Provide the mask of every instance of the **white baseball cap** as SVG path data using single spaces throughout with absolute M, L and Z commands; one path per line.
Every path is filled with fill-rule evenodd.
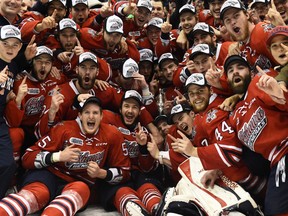
M 137 7 L 142 7 L 147 8 L 151 13 L 152 9 L 152 5 L 150 1 L 151 0 L 139 0 L 137 3 Z
M 162 62 L 168 59 L 175 61 L 176 60 L 172 54 L 170 53 L 165 53 L 161 55 L 158 61 L 158 64 L 161 69 L 161 66 Z
M 214 31 L 209 25 L 204 22 L 199 22 L 193 27 L 192 36 L 193 37 L 194 37 L 196 33 L 201 32 L 207 33 L 211 35 L 214 35 Z
M 122 70 L 122 74 L 125 79 L 131 78 L 132 77 L 134 73 L 139 73 L 139 68 L 137 63 L 131 58 L 130 58 L 126 60 L 123 65 Z
M 88 0 L 72 0 L 72 7 L 76 6 L 78 4 L 85 4 L 88 8 Z
M 60 2 L 66 7 L 66 0 L 56 0 Z M 49 0 L 49 2 L 56 1 L 54 0 Z
M 152 50 L 148 49 L 141 49 L 140 51 L 139 49 L 140 57 L 140 62 L 145 61 L 153 62 L 153 54 Z
M 20 30 L 16 27 L 12 25 L 6 25 L 2 27 L 1 28 L 1 40 L 5 40 L 9 38 L 15 38 L 21 41 L 22 41 L 21 38 L 21 34 Z
M 194 73 L 190 75 L 186 81 L 185 85 L 186 87 L 192 84 L 194 84 L 200 86 L 206 86 L 207 84 L 205 77 L 203 73 Z
M 196 10 L 194 6 L 190 4 L 186 4 L 180 8 L 179 11 L 179 17 L 182 13 L 186 12 L 190 12 L 194 14 L 196 14 Z
M 96 55 L 92 54 L 94 53 L 89 52 L 86 52 L 82 53 L 79 57 L 79 64 L 83 63 L 85 61 L 89 60 L 94 61 L 97 65 L 97 59 Z
M 253 0 L 251 4 L 250 3 L 250 8 L 253 8 L 254 7 L 256 3 L 264 3 L 266 5 L 270 3 L 270 0 Z
M 123 34 L 123 21 L 118 16 L 114 15 L 109 17 L 108 18 L 106 21 L 106 31 L 109 33 L 117 32 Z
M 37 46 L 37 51 L 35 57 L 40 56 L 38 55 L 46 54 L 52 57 L 53 57 L 53 53 L 51 49 L 45 46 L 39 46 L 38 48 Z
M 129 90 L 125 92 L 122 98 L 122 102 L 123 101 L 127 99 L 132 98 L 136 100 L 141 106 L 143 102 L 142 97 L 137 91 L 133 90 Z
M 158 17 L 155 17 L 151 19 L 150 20 L 147 25 L 147 27 L 152 26 L 154 26 L 161 29 L 163 23 L 163 19 L 162 19 Z
M 76 23 L 71 19 L 69 18 L 66 18 L 62 19 L 59 23 L 59 30 L 61 31 L 67 28 L 71 28 L 75 30 L 76 31 L 77 31 L 77 27 Z
M 207 44 L 200 44 L 196 45 L 194 48 L 193 46 L 192 52 L 189 57 L 190 60 L 193 60 L 197 55 L 201 54 L 205 54 L 211 56 L 215 55 L 214 54 L 211 49 L 211 47 Z
M 224 2 L 220 10 L 220 18 L 223 19 L 224 14 L 228 9 L 233 8 L 239 9 L 241 10 L 245 10 L 245 7 L 244 6 L 240 1 L 236 0 L 228 0 Z

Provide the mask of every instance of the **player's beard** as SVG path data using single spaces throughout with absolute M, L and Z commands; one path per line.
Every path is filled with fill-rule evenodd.
M 97 77 L 90 78 L 89 82 L 90 80 L 89 84 L 85 84 L 84 81 L 84 80 L 79 74 L 78 76 L 79 86 L 83 89 L 89 91 L 87 90 L 91 90 L 93 88 L 96 78 Z
M 246 42 L 248 40 L 249 36 L 249 25 L 248 21 L 244 21 L 246 22 L 244 26 L 246 26 L 243 29 L 243 33 L 240 35 L 234 34 L 234 32 L 231 34 L 230 34 L 233 40 L 236 41 L 241 41 Z
M 48 73 L 44 72 L 45 73 L 46 73 L 44 77 L 42 78 L 41 79 L 38 75 L 38 73 L 43 73 L 41 71 L 43 70 L 39 70 L 37 73 L 32 67 L 32 76 L 38 80 L 39 81 L 43 81 L 47 78 L 48 74 L 52 71 L 50 70 Z
M 228 79 L 228 83 L 230 87 L 236 95 L 237 94 L 241 94 L 246 92 L 251 81 L 251 74 L 248 74 L 244 76 L 242 80 L 242 85 L 235 85 L 233 81 L 229 80 Z

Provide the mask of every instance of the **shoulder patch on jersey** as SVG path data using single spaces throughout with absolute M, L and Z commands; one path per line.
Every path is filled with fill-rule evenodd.
M 210 109 L 207 113 L 206 122 L 209 123 L 213 121 L 213 120 L 217 118 L 216 112 L 217 114 L 218 110 L 214 109 L 211 110 Z
M 273 25 L 268 23 L 265 23 L 260 26 L 264 29 L 264 32 L 269 32 L 275 27 Z

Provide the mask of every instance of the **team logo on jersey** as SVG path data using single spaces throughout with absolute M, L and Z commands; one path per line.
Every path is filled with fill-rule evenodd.
M 136 141 L 133 141 L 125 140 L 126 147 L 128 151 L 128 153 L 130 158 L 134 158 L 138 157 L 139 153 L 139 147 Z
M 101 151 L 94 154 L 90 154 L 90 151 L 81 151 L 80 153 L 78 162 L 72 162 L 74 163 L 66 162 L 65 165 L 66 167 L 71 170 L 79 169 L 83 169 L 87 168 L 88 164 L 89 161 L 93 161 L 97 163 L 98 164 L 100 164 L 104 157 L 105 150 Z
M 249 122 L 245 122 L 241 129 L 239 130 L 238 134 L 238 138 L 248 147 L 253 151 L 254 151 L 254 144 L 256 140 L 260 134 L 267 124 L 267 118 L 265 114 L 265 112 L 260 106 L 253 114 L 250 119 Z
M 256 69 L 256 65 L 257 65 L 264 70 L 266 69 L 270 69 L 272 66 L 271 62 L 270 61 L 267 57 L 263 55 L 259 55 L 259 56 L 255 62 L 255 67 Z
M 213 110 L 209 110 L 207 114 L 206 123 L 210 123 L 211 122 L 215 119 L 217 118 L 216 112 L 217 114 L 218 110 L 212 109 Z
M 70 143 L 73 144 L 83 146 L 83 140 L 79 138 L 73 137 L 72 136 L 69 140 Z
M 269 32 L 275 27 L 271 24 L 264 23 L 266 24 L 262 24 L 261 27 L 263 28 L 264 32 Z
M 43 108 L 44 101 L 45 99 L 44 95 L 39 96 L 41 97 L 33 97 L 28 100 L 25 105 L 25 115 L 29 116 L 39 114 L 42 112 Z

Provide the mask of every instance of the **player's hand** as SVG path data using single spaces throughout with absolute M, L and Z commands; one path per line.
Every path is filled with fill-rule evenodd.
M 107 4 L 105 4 L 101 7 L 100 12 L 101 17 L 105 18 L 113 15 L 114 13 L 112 9 L 111 0 L 108 0 Z
M 149 87 L 145 79 L 144 75 L 143 75 L 139 73 L 133 73 L 132 76 L 133 78 L 141 88 L 142 89 Z
M 8 72 L 8 69 L 9 71 L 8 66 L 7 64 L 4 69 L 0 72 L 0 85 L 4 84 L 7 80 L 8 78 L 8 74 L 7 76 Z
M 235 94 L 227 98 L 219 105 L 217 106 L 222 110 L 227 111 L 229 112 L 234 110 L 234 108 L 240 99 L 242 98 L 243 94 Z
M 88 98 L 93 96 L 93 95 L 86 93 L 84 94 L 79 94 L 77 98 L 78 102 L 80 103 L 84 103 Z
M 97 79 L 95 81 L 95 85 L 94 86 L 101 91 L 103 91 L 108 90 L 106 89 L 110 87 L 110 84 L 106 81 L 101 80 Z
M 123 13 L 126 17 L 127 16 L 130 14 L 134 14 L 134 12 L 137 8 L 136 4 L 132 1 L 134 0 L 129 0 L 128 3 L 128 4 L 125 8 L 124 6 Z
M 25 50 L 24 54 L 27 61 L 28 61 L 34 58 L 37 52 L 37 44 L 35 43 L 34 42 L 36 38 L 36 37 L 37 36 L 33 35 L 30 41 Z
M 130 40 L 131 42 L 135 44 L 136 47 L 138 47 L 139 43 L 140 42 L 136 41 L 136 39 L 135 34 L 133 34 L 131 39 Z
M 185 51 L 189 49 L 189 42 L 185 33 L 183 30 L 181 30 L 179 35 L 176 41 L 177 45 L 183 50 L 185 50 Z
M 25 76 L 22 81 L 20 85 L 19 86 L 17 95 L 15 100 L 18 107 L 21 107 L 21 103 L 23 99 L 24 99 L 28 92 L 28 85 L 26 83 L 27 76 Z
M 239 55 L 241 53 L 240 48 L 240 44 L 239 42 L 235 42 L 231 44 L 230 45 L 228 51 L 228 56 L 235 55 Z
M 222 75 L 222 71 L 217 70 L 217 68 L 212 58 L 213 57 L 209 57 L 210 67 L 205 74 L 205 78 L 209 85 L 219 89 L 222 89 L 222 87 L 220 83 L 220 79 Z
M 57 113 L 59 109 L 61 104 L 64 103 L 64 99 L 65 99 L 63 94 L 60 93 L 60 89 L 57 84 L 57 86 L 53 89 L 53 91 L 52 98 L 50 107 L 48 113 L 49 117 L 49 121 L 53 122 L 55 118 L 56 114 Z
M 187 58 L 186 65 L 186 66 L 190 73 L 191 74 L 196 71 L 195 69 L 195 65 L 192 59 L 191 61 L 188 56 Z
M 278 12 L 274 2 L 274 0 L 271 0 L 271 7 L 269 8 L 268 13 L 267 13 L 265 18 L 271 23 L 275 26 L 284 26 L 286 25 L 282 17 L 279 12 Z
M 55 28 L 57 27 L 57 23 L 55 19 L 56 18 L 57 10 L 56 8 L 53 12 L 54 13 L 50 16 L 45 17 L 42 21 L 43 22 L 38 23 L 35 28 L 36 31 L 39 32 L 40 32 L 46 29 L 50 29 Z
M 59 69 L 57 69 L 54 65 L 51 69 L 50 73 L 52 77 L 53 77 L 59 80 L 61 79 L 61 73 Z
M 92 178 L 99 178 L 101 175 L 101 169 L 97 163 L 93 161 L 89 161 L 88 164 L 87 170 L 87 174 Z
M 73 52 L 64 51 L 64 52 L 59 53 L 57 57 L 61 62 L 66 63 L 70 62 L 73 55 Z
M 159 82 L 156 78 L 156 75 L 155 72 L 152 78 L 152 79 L 149 84 L 149 88 L 152 94 L 155 95 L 156 95 L 156 94 L 159 89 Z
M 202 177 L 200 181 L 205 188 L 209 188 L 209 187 L 213 189 L 214 187 L 215 182 L 220 178 L 221 171 L 217 170 L 208 170 Z
M 84 48 L 82 47 L 80 42 L 78 38 L 76 38 L 77 43 L 76 44 L 76 45 L 72 51 L 78 56 L 82 54 L 83 52 L 84 54 Z
M 71 162 L 69 163 L 77 162 L 79 159 L 80 154 L 81 150 L 80 148 L 74 147 L 77 145 L 71 145 L 67 146 L 64 150 L 60 152 L 60 162 Z
M 182 153 L 187 154 L 185 155 L 193 156 L 193 152 L 194 152 L 196 148 L 193 146 L 191 142 L 184 133 L 179 130 L 177 130 L 177 133 L 182 137 L 180 138 L 174 138 L 172 135 L 168 134 L 168 135 L 172 140 L 173 142 L 171 144 L 172 148 L 175 152 Z
M 138 132 L 137 130 L 136 135 L 135 139 L 136 137 L 136 141 L 139 145 L 143 145 L 142 146 L 147 144 L 147 135 L 143 130 L 142 126 L 141 125 L 139 121 L 138 123 Z
M 11 100 L 14 100 L 16 98 L 16 94 L 11 90 L 7 95 L 6 99 L 6 103 L 7 103 Z
M 164 107 L 163 112 L 165 115 L 169 115 L 173 106 L 173 101 L 165 99 L 164 103 Z
M 258 88 L 270 96 L 274 102 L 281 104 L 285 104 L 286 102 L 286 98 L 285 98 L 283 89 L 281 88 L 276 79 L 272 77 L 267 75 L 259 66 L 256 66 L 257 69 L 261 76 L 259 80 L 256 85 L 257 85 Z
M 147 143 L 147 149 L 152 157 L 155 159 L 158 159 L 159 157 L 159 149 L 156 142 L 155 141 L 153 136 L 151 135 L 153 134 L 149 134 L 151 141 Z
M 168 12 L 166 20 L 161 26 L 161 32 L 164 33 L 170 33 L 172 29 L 172 24 L 170 24 L 170 15 Z
M 183 94 L 179 91 L 176 89 L 173 90 L 175 91 L 177 95 L 174 99 L 176 102 L 176 104 L 179 104 L 187 102 L 187 100 Z
M 121 49 L 119 54 L 124 54 L 128 52 L 128 46 L 125 38 L 123 36 L 120 42 L 120 45 Z

